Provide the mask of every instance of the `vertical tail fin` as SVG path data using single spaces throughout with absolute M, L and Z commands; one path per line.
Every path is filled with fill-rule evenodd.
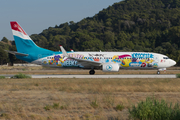
M 11 21 L 13 22 L 10 22 L 12 30 L 13 36 L 15 41 L 16 47 L 18 52 L 22 53 L 37 52 L 35 51 L 41 47 L 39 47 L 37 46 L 27 34 L 22 28 L 16 21 Z
M 34 48 L 34 47 L 36 48 L 37 46 L 32 40 L 26 33 L 22 28 L 16 21 L 11 21 L 13 22 L 10 22 L 12 30 L 13 36 L 15 41 L 16 47 L 18 52 L 23 53 L 28 53 L 30 49 Z

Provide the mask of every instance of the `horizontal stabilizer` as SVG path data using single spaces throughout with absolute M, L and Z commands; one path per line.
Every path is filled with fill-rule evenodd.
M 29 54 L 20 53 L 15 51 L 9 51 L 5 50 L 5 51 L 14 55 L 24 56 L 28 56 Z

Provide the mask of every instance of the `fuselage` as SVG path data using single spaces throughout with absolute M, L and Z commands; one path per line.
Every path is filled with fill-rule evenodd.
M 170 59 L 166 56 L 161 54 L 156 53 L 142 52 L 68 52 L 69 56 L 72 57 L 89 61 L 94 61 L 102 63 L 107 63 L 112 64 L 110 63 L 115 63 L 119 64 L 120 68 L 131 68 L 138 69 L 136 68 L 153 69 L 157 69 L 170 67 L 176 64 L 176 63 L 174 60 Z M 90 64 L 86 64 L 86 62 L 79 62 L 75 60 L 70 59 L 66 59 L 63 55 L 62 52 L 55 52 L 51 54 L 53 55 L 45 55 L 41 54 L 33 55 L 30 54 L 30 59 L 31 63 L 39 64 L 40 65 L 52 67 L 69 68 L 78 68 L 91 69 L 92 66 Z M 101 69 L 101 67 L 95 67 L 95 69 Z M 36 58 L 36 60 L 33 60 L 33 58 Z M 19 59 L 23 59 L 22 57 Z

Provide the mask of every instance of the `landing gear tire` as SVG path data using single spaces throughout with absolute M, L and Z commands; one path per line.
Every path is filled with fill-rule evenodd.
M 160 73 L 160 71 L 157 71 L 158 76 Z
M 94 70 L 90 70 L 89 73 L 90 75 L 94 75 L 95 73 L 95 71 Z

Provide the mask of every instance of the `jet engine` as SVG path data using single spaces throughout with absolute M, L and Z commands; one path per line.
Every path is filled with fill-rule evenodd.
M 119 71 L 120 65 L 116 63 L 106 63 L 102 65 L 102 68 L 103 72 L 118 72 Z

